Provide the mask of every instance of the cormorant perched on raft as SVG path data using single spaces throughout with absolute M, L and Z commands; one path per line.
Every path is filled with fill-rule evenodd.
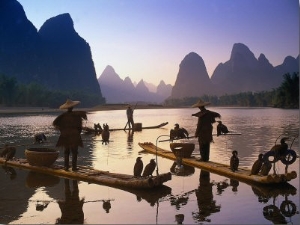
M 143 163 L 141 159 L 143 157 L 137 157 L 136 160 L 136 162 L 134 166 L 134 176 L 137 177 L 141 177 L 141 176 L 143 169 Z
M 287 137 L 285 137 L 280 140 L 280 145 L 278 144 L 274 145 L 271 149 L 271 151 L 275 151 L 275 158 L 277 158 L 277 159 L 282 155 L 288 150 L 288 144 L 284 142 L 290 138 Z
M 102 138 L 102 145 L 103 143 L 108 144 L 109 142 L 110 133 L 109 130 L 109 126 L 107 124 L 103 124 L 103 130 L 101 134 Z
M 226 127 L 223 123 L 222 125 L 222 121 L 216 121 L 218 122 L 217 129 L 217 136 L 224 134 L 225 134 L 229 133 L 229 131 L 227 127 L 227 125 Z
M 16 148 L 14 146 L 10 146 L 7 144 L 6 143 L 3 149 L 0 153 L 0 157 L 6 158 L 5 159 L 5 165 L 9 159 L 10 160 L 14 157 L 16 152 Z
M 233 152 L 232 150 L 232 155 L 230 161 L 230 167 L 233 172 L 237 171 L 238 170 L 239 162 L 238 153 L 235 149 Z
M 261 168 L 260 174 L 264 176 L 268 175 L 272 167 L 272 164 L 267 160 L 265 160 Z
M 47 140 L 47 139 L 44 133 L 37 133 L 39 134 L 35 134 L 34 137 L 34 141 L 35 145 L 37 143 L 42 143 Z
M 145 168 L 142 176 L 144 177 L 151 176 L 152 176 L 152 174 L 154 171 L 156 167 L 156 163 L 154 159 L 151 159 L 149 164 L 147 164 Z
M 258 158 L 254 163 L 252 167 L 250 175 L 257 175 L 261 169 L 262 165 L 264 161 L 263 160 L 263 156 L 264 156 L 263 154 L 259 154 L 258 157 Z

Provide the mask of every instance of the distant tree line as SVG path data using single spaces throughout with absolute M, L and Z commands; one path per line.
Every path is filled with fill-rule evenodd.
M 22 107 L 45 107 L 56 108 L 66 101 L 67 98 L 81 101 L 80 107 L 91 107 L 105 103 L 105 98 L 97 95 L 88 94 L 83 91 L 85 90 L 64 91 L 56 90 L 52 90 L 42 85 L 37 83 L 23 84 L 19 84 L 16 79 L 17 78 L 0 75 L 0 105 L 9 107 L 13 106 Z
M 56 108 L 64 102 L 68 98 L 81 101 L 81 107 L 92 107 L 97 105 L 106 104 L 106 99 L 100 96 L 88 94 L 81 90 L 67 91 L 51 90 L 37 83 L 23 84 L 18 84 L 16 78 L 12 77 L 8 77 L 4 75 L 0 75 L 0 105 L 5 106 L 32 107 L 45 107 Z M 236 94 L 219 96 L 213 96 L 205 95 L 200 97 L 202 100 L 211 102 L 212 105 L 217 106 L 230 106 L 253 107 L 269 107 L 295 109 L 299 108 L 299 72 L 291 74 L 288 73 L 283 75 L 284 79 L 280 87 L 271 91 L 265 91 L 256 93 L 248 92 Z M 164 106 L 180 107 L 185 106 L 190 106 L 198 101 L 199 97 L 187 97 L 182 99 L 168 99 L 164 101 Z
M 247 92 L 229 95 L 217 96 L 213 96 L 205 95 L 200 97 L 203 101 L 211 102 L 211 105 L 218 106 L 230 106 L 253 107 L 270 107 L 292 109 L 299 109 L 299 72 L 291 74 L 288 73 L 283 75 L 283 81 L 280 87 L 271 91 L 266 91 L 254 93 L 250 92 Z M 169 99 L 165 100 L 164 105 L 167 106 L 190 106 L 196 103 L 199 99 L 199 97 L 186 97 L 182 99 Z

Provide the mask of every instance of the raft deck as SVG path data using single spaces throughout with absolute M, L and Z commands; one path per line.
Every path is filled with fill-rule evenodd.
M 171 180 L 171 172 L 157 175 L 159 176 L 145 177 L 135 177 L 132 175 L 115 173 L 111 173 L 106 171 L 97 170 L 91 167 L 85 166 L 78 166 L 78 170 L 74 171 L 70 170 L 66 171 L 63 166 L 54 164 L 51 167 L 33 166 L 28 163 L 26 159 L 18 159 L 14 160 L 7 161 L 7 166 L 15 167 L 28 170 L 61 177 L 66 178 L 79 180 L 97 184 L 101 184 L 109 186 L 116 187 L 138 189 L 151 189 L 162 186 L 167 181 Z M 0 158 L 0 164 L 4 165 L 5 161 L 3 158 Z
M 289 172 L 285 174 L 270 174 L 266 176 L 259 175 L 250 175 L 251 170 L 246 168 L 240 167 L 234 172 L 231 170 L 229 165 L 227 165 L 211 161 L 205 162 L 197 161 L 200 159 L 193 157 L 187 158 L 182 158 L 182 162 L 183 164 L 206 170 L 210 172 L 240 181 L 251 184 L 251 183 L 266 184 L 273 184 L 284 183 L 296 178 L 297 176 L 296 171 Z M 146 142 L 144 143 L 139 143 L 139 146 L 147 152 L 154 154 L 176 161 L 176 158 L 172 151 L 163 149 L 156 146 L 150 142 Z

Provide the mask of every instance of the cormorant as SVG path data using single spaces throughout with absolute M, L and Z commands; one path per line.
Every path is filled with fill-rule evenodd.
M 16 148 L 14 146 L 10 146 L 7 144 L 5 144 L 5 145 L 1 153 L 0 152 L 0 157 L 6 158 L 5 159 L 5 165 L 7 161 L 12 159 L 15 155 L 16 151 Z
M 264 156 L 263 154 L 259 154 L 258 157 L 258 158 L 254 163 L 252 167 L 250 175 L 257 175 L 261 169 L 262 165 L 264 161 L 263 160 L 263 156 Z
M 147 164 L 145 168 L 142 176 L 144 177 L 148 176 L 152 176 L 152 174 L 154 171 L 156 167 L 156 163 L 154 159 L 151 159 L 149 164 Z
M 222 125 L 222 121 L 216 121 L 218 122 L 217 129 L 217 136 L 224 134 L 225 134 L 229 133 L 229 131 L 227 127 L 227 125 L 226 127 L 223 123 Z
M 235 149 L 233 152 L 232 150 L 232 155 L 230 161 L 230 167 L 233 172 L 237 171 L 238 170 L 239 162 L 238 153 Z
M 143 163 L 141 159 L 143 157 L 137 157 L 136 160 L 136 162 L 134 166 L 134 176 L 136 177 L 140 177 L 142 173 L 143 169 Z
M 103 130 L 101 134 L 102 138 L 102 145 L 103 143 L 108 144 L 109 142 L 110 133 L 109 130 L 109 126 L 107 124 L 103 124 Z

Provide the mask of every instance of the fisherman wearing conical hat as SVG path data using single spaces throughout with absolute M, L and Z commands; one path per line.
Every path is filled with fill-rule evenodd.
M 53 122 L 53 126 L 60 131 L 60 135 L 56 145 L 58 147 L 64 147 L 64 164 L 65 170 L 69 170 L 69 158 L 71 152 L 72 154 L 72 169 L 73 171 L 77 170 L 77 166 L 78 146 L 83 147 L 83 143 L 81 138 L 82 124 L 82 119 L 87 120 L 87 116 L 85 111 L 73 111 L 74 106 L 78 105 L 81 101 L 73 101 L 68 98 L 66 102 L 58 108 L 63 109 L 67 109 L 67 111 L 58 116 Z
M 221 116 L 219 113 L 208 110 L 204 107 L 210 104 L 210 102 L 205 102 L 200 99 L 196 104 L 192 105 L 193 108 L 199 107 L 200 111 L 191 115 L 198 117 L 198 121 L 195 136 L 198 137 L 199 147 L 201 157 L 200 161 L 209 161 L 210 149 L 210 144 L 213 140 L 212 133 L 213 128 L 212 124 L 216 122 L 214 118 L 221 118 Z

